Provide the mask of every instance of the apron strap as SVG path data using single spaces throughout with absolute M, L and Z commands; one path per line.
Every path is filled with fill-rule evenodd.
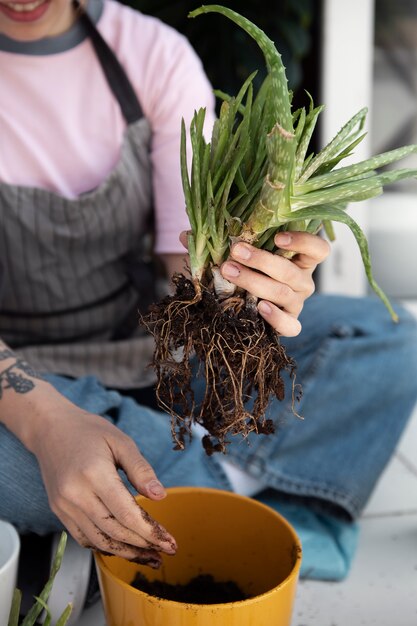
M 134 123 L 143 117 L 143 112 L 137 96 L 125 71 L 113 51 L 106 42 L 98 30 L 88 14 L 80 4 L 78 0 L 73 0 L 73 5 L 80 16 L 80 21 L 89 36 L 96 53 L 109 86 L 120 106 L 123 115 L 128 125 Z

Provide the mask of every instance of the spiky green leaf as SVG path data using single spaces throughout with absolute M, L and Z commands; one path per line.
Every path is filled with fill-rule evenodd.
M 390 313 L 393 321 L 398 321 L 398 316 L 393 309 L 386 295 L 376 282 L 373 276 L 367 240 L 362 230 L 355 220 L 342 210 L 334 208 L 321 208 L 321 214 L 322 220 L 328 220 L 340 222 L 346 224 L 352 232 L 357 242 L 361 255 L 367 277 L 370 285 L 374 291 L 379 297 L 385 305 Z M 294 212 L 288 222 L 294 221 L 315 219 L 315 210 L 310 208 L 305 208 Z
M 18 626 L 19 619 L 20 615 L 20 610 L 22 597 L 22 593 L 19 589 L 15 589 L 13 595 L 11 608 L 8 621 L 8 626 Z

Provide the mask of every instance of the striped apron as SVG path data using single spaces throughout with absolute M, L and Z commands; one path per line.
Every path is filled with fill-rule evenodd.
M 148 368 L 153 352 L 153 339 L 138 327 L 138 308 L 145 308 L 154 282 L 145 258 L 150 248 L 152 221 L 151 165 L 149 155 L 151 130 L 125 72 L 87 14 L 82 12 L 80 19 L 91 40 L 110 88 L 118 101 L 127 124 L 119 161 L 113 171 L 97 188 L 72 200 L 43 189 L 0 184 L 0 337 L 39 371 L 77 377 L 94 374 L 104 385 L 123 389 L 148 386 L 154 382 L 154 373 Z

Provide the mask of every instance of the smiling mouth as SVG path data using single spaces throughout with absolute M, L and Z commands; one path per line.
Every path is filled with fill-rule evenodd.
M 43 4 L 46 0 L 35 0 L 34 2 L 24 3 L 6 2 L 8 3 L 2 2 L 0 4 L 2 6 L 16 12 L 21 13 L 31 12 Z

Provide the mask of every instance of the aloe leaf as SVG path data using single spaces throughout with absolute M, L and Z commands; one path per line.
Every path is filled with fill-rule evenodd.
M 324 163 L 331 158 L 334 157 L 337 152 L 340 151 L 357 126 L 361 129 L 367 114 L 367 108 L 363 108 L 347 122 L 337 134 L 311 161 L 306 169 L 304 169 L 299 179 L 300 182 L 304 182 Z
M 229 127 L 230 123 L 230 110 L 231 106 L 228 101 L 224 101 L 221 106 L 220 109 L 219 117 L 214 124 L 214 128 L 211 143 L 211 159 L 210 168 L 212 172 L 216 170 L 222 160 L 225 147 L 226 147 L 230 133 Z
M 245 132 L 245 127 L 241 124 L 237 130 L 231 143 L 226 156 L 224 166 L 216 172 L 212 183 L 214 192 L 216 199 L 216 204 L 219 197 L 223 197 L 225 188 L 231 189 L 230 188 L 229 182 L 233 183 L 233 178 L 230 182 L 232 170 L 234 176 L 239 165 L 244 155 L 242 146 L 246 146 L 245 137 L 241 138 L 242 132 Z
M 218 89 L 214 89 L 213 92 L 215 96 L 221 100 L 228 102 L 234 97 L 231 95 Z
M 387 185 L 404 179 L 415 178 L 417 177 L 417 169 L 411 168 L 405 168 L 403 169 L 388 171 L 378 175 L 377 177 L 383 186 Z
M 295 131 L 295 135 L 297 146 L 298 146 L 301 138 L 303 134 L 306 122 L 306 117 L 307 117 L 305 109 L 304 108 L 298 110 L 298 114 L 296 118 L 294 115 L 293 122 L 294 123 L 296 123 Z
M 253 244 L 259 248 L 271 251 L 271 252 L 276 248 L 274 240 L 275 234 L 278 232 L 277 228 L 271 228 L 264 232 L 260 238 Z M 282 230 L 286 229 L 285 226 L 278 230 Z
M 236 153 L 236 159 L 223 183 L 222 188 L 221 199 L 213 204 L 217 207 L 217 215 L 213 209 L 213 212 L 216 226 L 214 235 L 212 238 L 215 243 L 217 240 L 217 246 L 221 247 L 216 257 L 212 257 L 216 265 L 221 263 L 220 257 L 222 256 L 227 242 L 228 236 L 224 234 L 226 225 L 226 220 L 229 215 L 226 207 L 230 189 L 234 181 L 236 170 L 239 167 L 240 161 L 243 155 L 243 147 Z
M 272 82 L 271 97 L 273 100 L 273 106 L 276 117 L 282 127 L 288 132 L 293 132 L 291 105 L 291 98 L 288 89 L 288 85 L 284 67 L 281 56 L 276 49 L 273 41 L 259 28 L 247 19 L 228 8 L 218 5 L 205 5 L 189 13 L 189 17 L 194 17 L 206 13 L 215 12 L 223 15 L 233 21 L 255 40 L 263 52 L 267 67 Z
M 60 567 L 65 549 L 67 538 L 66 532 L 62 532 L 56 553 L 52 564 L 50 577 L 39 596 L 39 599 L 36 603 L 30 610 L 22 622 L 21 626 L 33 626 L 44 608 L 41 603 L 47 602 L 57 573 Z
M 244 226 L 245 235 L 243 237 L 249 240 L 255 235 L 262 233 L 271 226 L 278 219 L 281 212 L 286 213 L 290 210 L 291 176 L 293 170 L 296 145 L 294 134 L 286 132 L 278 123 L 267 137 L 268 169 L 257 204 Z
M 337 169 L 327 174 L 320 175 L 310 178 L 306 182 L 297 184 L 296 193 L 304 194 L 314 190 L 329 186 L 338 183 L 367 172 L 378 169 L 382 167 L 395 162 L 409 155 L 417 152 L 417 145 L 410 145 L 381 154 L 360 162 Z
M 359 144 L 368 133 L 361 133 L 364 123 L 363 121 L 359 128 L 355 129 L 329 154 L 328 158 L 316 171 L 316 173 L 325 173 L 325 169 L 344 158 L 352 153 L 352 146 L 355 146 Z
M 214 156 L 218 148 L 219 141 L 220 137 L 220 120 L 218 117 L 214 122 L 213 124 L 210 143 L 211 145 L 211 163 L 213 162 Z
M 246 100 L 242 110 L 243 114 L 242 119 L 229 138 L 229 144 L 226 149 L 222 165 L 214 174 L 214 180 L 209 170 L 206 174 L 206 227 L 210 237 L 206 244 L 213 263 L 218 266 L 222 261 L 229 244 L 228 239 L 230 233 L 226 232 L 228 222 L 232 216 L 229 211 L 230 191 L 233 183 L 239 188 L 238 182 L 240 177 L 240 186 L 247 194 L 247 189 L 239 169 L 242 161 L 248 151 L 249 143 L 249 128 L 251 116 L 253 89 L 251 79 L 245 82 L 244 87 L 240 90 L 238 99 L 231 99 L 228 103 L 234 119 L 245 95 Z
M 293 168 L 296 145 L 295 135 L 286 132 L 280 125 L 276 125 L 269 134 L 266 141 L 267 152 L 269 159 L 269 164 L 268 173 L 270 182 L 276 184 L 282 184 L 288 186 L 288 181 Z
M 203 185 L 206 180 L 209 172 L 210 150 L 211 146 L 204 141 L 202 145 L 203 147 L 201 158 L 201 179 Z M 204 195 L 204 202 L 206 198 Z
M 300 118 L 304 117 L 304 119 L 302 123 L 302 126 L 304 125 L 306 112 L 305 114 L 305 107 L 302 107 L 293 112 L 292 117 L 292 121 L 295 134 L 298 136 L 302 133 L 302 127 L 299 127 L 300 125 Z
M 226 152 L 222 157 L 221 163 L 211 165 L 213 189 L 216 190 L 218 184 L 233 165 L 236 159 L 236 154 L 237 146 L 240 141 L 240 136 L 243 132 L 245 136 L 248 135 L 248 128 L 249 124 L 248 119 L 251 113 L 252 99 L 253 95 L 252 78 L 248 77 L 251 79 L 246 80 L 244 85 L 239 93 L 238 99 L 232 98 L 228 103 L 231 116 L 233 123 L 230 127 L 228 137 L 226 137 L 225 146 Z M 242 99 L 246 94 L 246 103 L 243 109 L 243 118 L 236 131 L 234 129 L 237 109 L 240 105 Z M 238 160 L 241 161 L 243 157 Z
M 238 139 L 239 134 L 239 130 L 233 133 L 229 132 L 227 128 L 221 130 L 222 134 L 219 142 L 219 146 L 221 149 L 221 158 L 217 154 L 215 160 L 213 157 L 210 164 L 210 170 L 212 177 L 213 189 L 217 191 L 218 186 L 228 169 L 229 163 L 233 156 Z M 222 120 L 221 116 L 220 120 Z
M 259 179 L 262 179 L 266 174 L 267 163 L 266 138 L 269 132 L 274 125 L 275 121 L 272 111 L 270 92 L 271 88 L 271 81 L 269 76 L 267 75 L 260 88 L 252 104 L 249 127 L 250 143 L 242 161 L 238 176 L 241 175 L 248 190 L 258 185 Z
M 295 171 L 294 178 L 296 182 L 298 180 L 305 165 L 305 159 L 312 135 L 315 129 L 318 118 L 325 106 L 320 106 L 312 109 L 307 115 L 304 131 L 298 143 L 295 160 Z
M 383 192 L 383 187 L 379 175 L 372 178 L 366 178 L 353 182 L 341 183 L 337 185 L 311 192 L 307 194 L 293 197 L 291 204 L 292 210 L 296 211 L 303 208 L 312 207 L 325 204 L 330 204 L 341 201 L 348 202 L 365 200 L 379 195 Z M 285 221 L 286 215 L 282 215 Z
M 323 226 L 327 237 L 331 242 L 335 241 L 336 238 L 333 226 L 331 220 L 323 220 Z
M 236 173 L 247 150 L 249 142 L 248 128 L 249 114 L 243 118 L 241 125 L 240 142 L 235 152 L 233 161 L 230 165 L 228 175 L 226 178 L 226 184 L 224 188 L 221 206 L 221 211 L 223 215 L 229 196 L 230 189 L 236 177 Z M 250 105 L 247 110 L 250 111 Z
M 11 608 L 8 620 L 8 626 L 18 626 L 19 619 L 20 615 L 20 609 L 22 597 L 22 593 L 19 589 L 15 589 L 13 595 Z
M 205 235 L 200 233 L 198 237 L 195 236 L 193 232 L 189 232 L 187 239 L 187 244 L 190 263 L 190 267 L 192 275 L 201 278 L 209 255 L 206 247 L 207 245 L 207 239 Z
M 321 220 L 319 219 L 314 219 L 316 220 L 311 220 L 308 222 L 305 230 L 309 233 L 316 234 L 320 231 L 323 225 Z
M 314 153 L 310 153 L 305 159 L 302 172 L 303 171 L 308 167 L 308 166 L 311 162 L 315 156 Z
M 243 222 L 247 221 L 252 210 L 252 205 L 256 203 L 256 199 L 262 188 L 263 184 L 263 176 L 254 184 L 249 188 L 248 193 L 243 195 L 236 198 L 229 204 L 229 208 L 230 214 L 234 217 L 240 218 Z
M 256 72 L 251 73 L 245 81 L 242 86 L 237 95 L 235 99 L 234 97 L 235 103 L 235 110 L 241 112 L 243 117 L 246 111 L 246 106 L 243 106 L 242 103 L 245 96 L 251 89 L 253 94 L 253 80 L 258 72 L 254 71 Z
M 213 239 L 215 239 L 217 230 L 216 231 L 216 226 L 214 206 L 215 204 L 210 172 L 208 172 L 207 181 L 207 192 L 206 199 L 208 211 L 207 212 L 207 223 L 209 236 Z
M 267 75 L 257 93 L 253 103 L 250 127 L 250 135 L 253 139 L 253 143 L 251 152 L 251 156 L 257 156 L 259 151 L 260 146 L 264 144 L 266 136 L 276 122 L 272 108 L 270 95 L 271 89 L 271 80 L 269 75 Z
M 181 137 L 180 158 L 180 162 L 182 183 L 185 199 L 186 210 L 190 223 L 191 227 L 194 231 L 197 229 L 197 225 L 192 207 L 192 197 L 188 169 L 186 149 L 186 132 L 184 119 L 181 120 Z
M 201 117 L 200 112 L 205 110 L 200 109 L 198 113 L 193 118 L 190 128 L 190 135 L 193 155 L 192 159 L 191 174 L 191 183 L 192 205 L 198 230 L 202 230 L 203 220 L 203 205 L 201 193 L 201 161 L 200 156 L 201 134 Z
M 357 242 L 361 255 L 365 270 L 370 286 L 379 297 L 385 305 L 394 321 L 398 321 L 398 317 L 391 305 L 386 295 L 376 282 L 373 276 L 372 271 L 368 245 L 365 235 L 355 220 L 342 210 L 334 208 L 321 208 L 320 217 L 323 220 L 330 220 L 340 222 L 346 224 L 352 232 Z M 313 208 L 304 208 L 292 213 L 289 222 L 296 220 L 314 219 L 318 219 L 317 211 Z
M 51 613 L 47 604 L 40 597 L 34 596 L 35 600 L 41 605 L 46 614 L 46 616 L 42 625 L 43 626 L 50 626 L 51 620 Z
M 338 152 L 337 156 L 333 157 L 329 160 L 322 164 L 315 172 L 314 176 L 326 174 L 332 170 L 343 160 L 349 157 L 354 153 L 354 149 L 360 144 L 362 140 L 366 137 L 367 133 L 363 133 L 358 136 L 345 147 L 342 151 Z
M 214 190 L 217 191 L 218 185 L 223 179 L 225 175 L 227 176 L 231 166 L 235 158 L 237 147 L 239 142 L 239 138 L 242 131 L 241 124 L 232 135 L 229 136 L 229 141 L 226 152 L 223 157 L 222 163 L 217 166 L 217 168 L 211 167 L 213 187 Z
M 248 189 L 246 184 L 243 178 L 243 176 L 240 168 L 239 167 L 236 173 L 235 183 L 239 191 L 242 195 L 244 195 L 248 193 Z
M 72 612 L 72 604 L 69 604 L 64 610 L 61 616 L 60 617 L 57 621 L 55 626 L 65 626 Z

